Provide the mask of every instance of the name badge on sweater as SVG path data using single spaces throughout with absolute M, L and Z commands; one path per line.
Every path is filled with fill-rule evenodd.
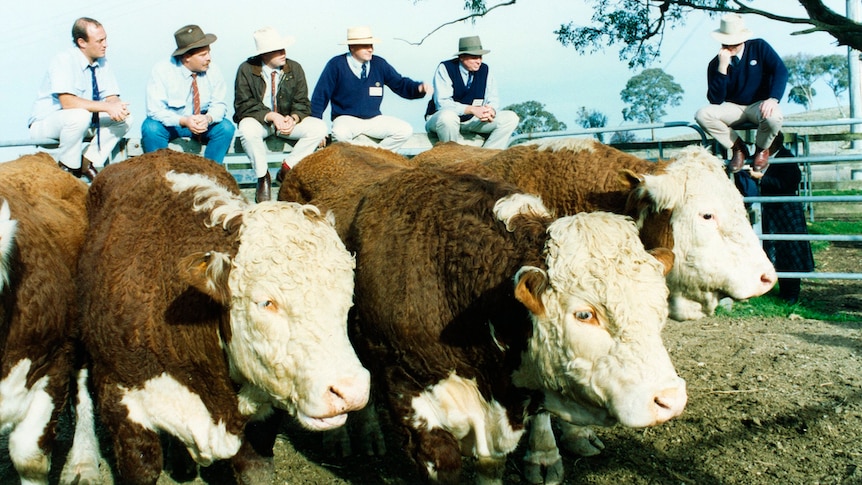
M 477 98 L 473 100 L 472 105 L 473 106 L 483 106 L 484 102 L 484 99 L 482 98 Z
M 384 96 L 383 95 L 383 90 L 382 86 L 373 86 L 369 87 L 369 96 L 376 97 Z

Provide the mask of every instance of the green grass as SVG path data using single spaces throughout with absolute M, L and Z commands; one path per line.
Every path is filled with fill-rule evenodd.
M 789 317 L 792 313 L 803 318 L 837 322 L 844 322 L 859 321 L 859 316 L 836 311 L 832 308 L 815 301 L 804 300 L 804 288 L 803 297 L 796 305 L 789 305 L 778 297 L 778 290 L 774 289 L 766 295 L 748 300 L 734 303 L 731 312 L 719 306 L 715 314 L 719 316 L 744 317 L 762 318 L 767 317 Z M 862 234 L 862 221 L 845 221 L 823 220 L 813 222 L 808 224 L 809 234 Z M 818 252 L 828 248 L 831 243 L 827 241 L 811 241 L 812 249 L 816 261 Z M 829 192 L 833 195 L 858 195 L 847 193 L 855 191 L 818 191 L 817 195 L 826 195 L 825 192 Z

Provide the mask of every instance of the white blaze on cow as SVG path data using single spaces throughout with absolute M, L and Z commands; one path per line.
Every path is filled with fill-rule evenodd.
M 3 200 L 0 206 L 0 292 L 1 294 L 5 286 L 9 284 L 9 264 L 10 254 L 13 248 L 13 241 L 17 227 L 16 221 L 12 219 L 9 207 L 7 201 Z

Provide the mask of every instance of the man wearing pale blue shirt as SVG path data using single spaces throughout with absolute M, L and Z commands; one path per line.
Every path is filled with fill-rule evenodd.
M 204 34 L 198 25 L 187 25 L 174 33 L 177 46 L 170 59 L 157 64 L 153 69 L 146 92 L 147 117 L 142 126 L 142 149 L 146 153 L 167 147 L 170 140 L 180 137 L 194 138 L 206 145 L 204 156 L 218 163 L 222 163 L 232 141 L 236 129 L 230 119 L 226 117 L 227 107 L 226 100 L 227 86 L 219 69 L 211 62 L 210 45 L 218 38 L 212 34 Z
M 52 60 L 29 121 L 29 130 L 32 138 L 48 138 L 60 140 L 54 156 L 60 168 L 78 177 L 83 177 L 90 181 L 97 175 L 96 167 L 102 167 L 118 142 L 129 131 L 131 119 L 127 103 L 121 101 L 117 81 L 106 60 L 107 36 L 102 25 L 94 19 L 83 17 L 75 21 L 72 28 L 74 47 L 62 52 Z M 84 137 L 92 134 L 92 140 L 85 152 L 83 148 Z
M 507 110 L 499 110 L 499 98 L 496 82 L 487 65 L 483 63 L 483 56 L 491 51 L 482 48 L 479 36 L 470 36 L 459 39 L 459 48 L 453 59 L 440 62 L 433 79 L 433 87 L 434 93 L 426 112 L 426 130 L 437 134 L 440 141 L 463 142 L 462 133 L 477 133 L 488 136 L 482 147 L 502 149 L 506 148 L 512 133 L 517 127 L 519 119 L 515 112 Z

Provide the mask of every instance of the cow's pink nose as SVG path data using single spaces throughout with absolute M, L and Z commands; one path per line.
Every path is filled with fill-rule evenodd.
M 336 415 L 352 411 L 356 411 L 363 408 L 368 403 L 370 388 L 370 380 L 367 371 L 359 376 L 347 379 L 343 379 L 336 384 L 329 387 L 328 394 L 328 398 L 330 405 L 330 410 L 333 415 Z
M 687 402 L 687 395 L 684 383 L 684 385 L 667 388 L 660 391 L 656 394 L 653 401 L 655 405 L 656 424 L 663 423 L 681 414 Z

